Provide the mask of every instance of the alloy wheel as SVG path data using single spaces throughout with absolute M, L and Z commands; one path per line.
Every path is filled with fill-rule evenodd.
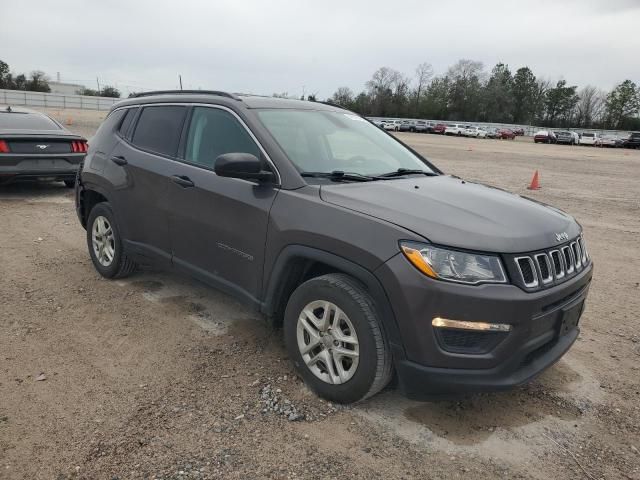
M 318 378 L 329 384 L 342 384 L 350 380 L 355 373 L 359 362 L 359 341 L 354 327 L 348 316 L 336 305 L 328 301 L 318 300 L 306 305 L 300 313 L 297 324 L 297 342 L 300 353 L 309 370 Z
M 106 267 L 110 266 L 113 261 L 115 254 L 115 242 L 113 229 L 108 219 L 103 216 L 97 216 L 93 222 L 92 231 L 92 245 L 95 256 L 98 261 L 102 266 Z

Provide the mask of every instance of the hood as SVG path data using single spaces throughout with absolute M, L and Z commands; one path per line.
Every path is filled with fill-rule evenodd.
M 327 202 L 390 222 L 413 232 L 436 244 L 472 250 L 501 253 L 514 253 L 534 251 L 559 245 L 556 234 L 566 232 L 572 239 L 580 233 L 580 226 L 572 217 L 557 209 L 499 189 L 443 175 L 434 177 L 421 177 L 357 183 L 343 183 L 321 187 L 321 198 Z

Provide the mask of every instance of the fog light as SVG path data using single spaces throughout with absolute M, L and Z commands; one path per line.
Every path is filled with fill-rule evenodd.
M 447 319 L 438 317 L 432 319 L 432 326 L 439 328 L 451 328 L 463 330 L 467 330 L 491 332 L 511 332 L 512 326 L 508 324 L 463 321 Z

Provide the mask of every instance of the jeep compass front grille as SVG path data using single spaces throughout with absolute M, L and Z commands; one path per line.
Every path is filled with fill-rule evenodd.
M 591 263 L 582 236 L 566 244 L 550 250 L 517 256 L 513 258 L 515 264 L 517 276 L 517 282 L 529 290 L 533 290 L 543 288 L 561 283 L 583 271 Z

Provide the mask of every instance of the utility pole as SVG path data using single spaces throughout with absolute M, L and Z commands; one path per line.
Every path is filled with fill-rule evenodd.
M 307 86 L 303 85 L 302 88 L 302 100 L 305 100 L 305 87 Z
M 98 77 L 96 77 L 97 86 L 98 90 L 98 96 L 100 93 L 100 85 Z
M 179 76 L 180 91 L 181 90 L 183 90 L 182 82 L 182 78 L 180 73 Z

